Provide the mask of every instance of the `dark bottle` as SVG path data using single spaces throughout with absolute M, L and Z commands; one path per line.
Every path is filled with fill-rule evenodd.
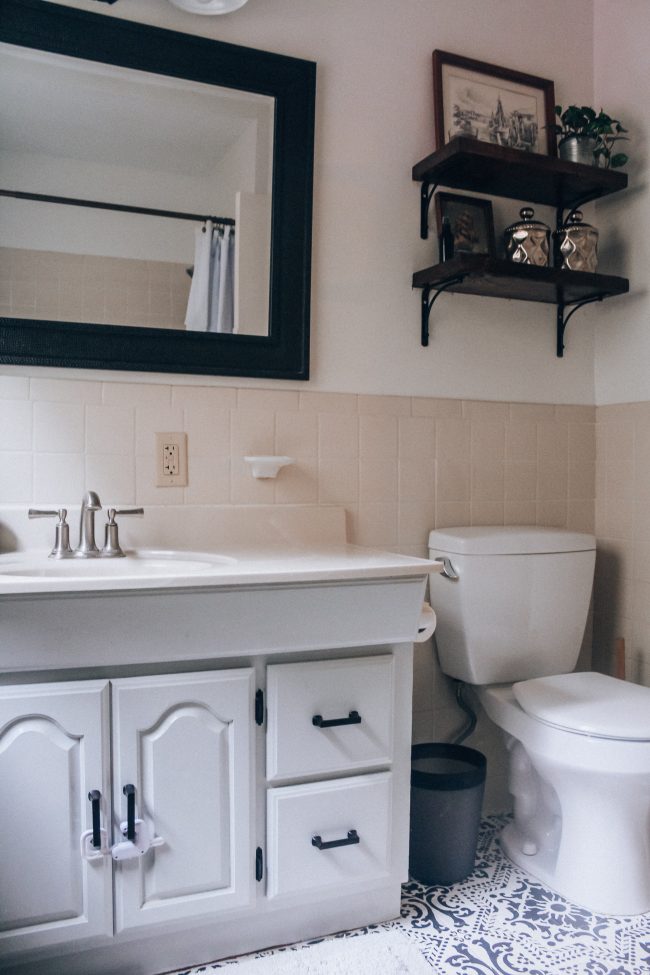
M 454 254 L 454 242 L 453 235 L 449 218 L 445 216 L 442 220 L 442 225 L 439 237 L 439 261 L 444 262 L 453 258 Z

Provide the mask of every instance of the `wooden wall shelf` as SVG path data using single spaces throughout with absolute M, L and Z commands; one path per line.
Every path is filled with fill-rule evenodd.
M 486 255 L 460 254 L 451 260 L 413 273 L 412 287 L 422 289 L 421 342 L 424 347 L 429 343 L 429 321 L 432 305 L 441 293 L 446 292 L 556 304 L 557 309 L 557 355 L 562 358 L 564 347 L 564 333 L 570 317 L 583 305 L 628 292 L 629 284 L 627 279 L 616 276 L 564 270 L 560 268 L 530 266 L 493 258 Z
M 432 196 L 438 185 L 556 207 L 556 226 L 563 224 L 565 212 L 626 188 L 628 181 L 627 175 L 617 171 L 565 161 L 557 158 L 499 146 L 460 136 L 415 165 L 412 172 L 413 179 L 421 182 L 421 238 L 428 238 L 428 212 Z M 430 313 L 433 303 L 444 291 L 555 304 L 557 309 L 557 356 L 563 357 L 565 329 L 570 318 L 582 305 L 627 292 L 629 287 L 628 279 L 607 275 L 563 270 L 559 267 L 536 267 L 478 254 L 458 254 L 452 260 L 415 272 L 413 276 L 413 287 L 422 289 L 421 343 L 428 346 Z
M 626 188 L 628 181 L 627 175 L 618 171 L 564 161 L 557 158 L 499 146 L 469 138 L 459 137 L 415 165 L 412 172 L 413 179 L 430 185 L 439 185 L 550 206 L 560 209 L 570 209 Z
M 414 273 L 412 283 L 415 288 L 439 288 L 451 279 L 459 279 L 455 284 L 447 286 L 445 290 L 459 293 L 558 304 L 561 300 L 566 304 L 573 304 L 589 298 L 603 298 L 627 292 L 630 288 L 627 279 L 610 275 L 564 270 L 560 268 L 531 266 L 474 254 L 459 254 L 451 260 Z

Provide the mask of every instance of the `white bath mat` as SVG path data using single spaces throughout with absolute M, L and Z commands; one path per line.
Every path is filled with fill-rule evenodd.
M 289 949 L 264 957 L 243 960 L 236 964 L 217 969 L 218 974 L 225 973 L 236 975 L 432 975 L 432 969 L 418 949 L 407 937 L 398 931 L 385 931 L 352 937 L 338 938 L 294 950 Z

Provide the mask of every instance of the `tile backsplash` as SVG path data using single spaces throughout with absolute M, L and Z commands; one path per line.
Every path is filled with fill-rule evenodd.
M 63 380 L 9 375 L 0 376 L 0 452 L 4 455 L 0 475 L 0 504 L 77 504 L 84 489 L 94 488 L 108 504 L 343 504 L 348 511 L 350 540 L 362 544 L 395 547 L 413 554 L 424 554 L 428 529 L 453 524 L 542 524 L 591 531 L 594 525 L 595 409 L 587 406 L 561 406 L 244 388 Z M 186 488 L 156 488 L 154 473 L 155 432 L 184 430 L 188 435 L 189 483 Z M 253 480 L 243 455 L 282 453 L 296 458 L 274 481 Z

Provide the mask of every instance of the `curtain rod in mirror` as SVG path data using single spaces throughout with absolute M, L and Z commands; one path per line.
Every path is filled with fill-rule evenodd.
M 213 223 L 224 226 L 235 226 L 235 220 L 231 218 L 158 209 L 122 204 L 118 204 L 33 193 L 0 189 L 0 197 L 5 197 L 51 203 L 133 213 L 168 218 L 201 222 L 211 221 Z

